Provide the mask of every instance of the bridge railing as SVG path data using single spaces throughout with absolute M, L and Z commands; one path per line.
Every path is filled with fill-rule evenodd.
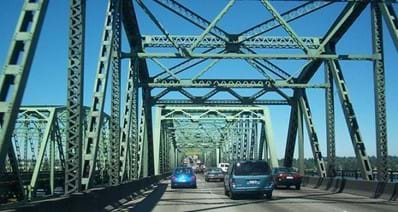
M 361 172 L 360 170 L 351 170 L 338 169 L 335 173 L 335 177 L 341 178 L 356 179 L 362 179 Z M 398 170 L 389 170 L 388 173 L 388 181 L 391 182 L 398 182 Z M 305 175 L 308 176 L 319 176 L 319 173 L 315 170 L 305 170 Z M 373 178 L 376 179 L 377 179 L 377 170 L 373 170 L 372 172 L 373 174 Z

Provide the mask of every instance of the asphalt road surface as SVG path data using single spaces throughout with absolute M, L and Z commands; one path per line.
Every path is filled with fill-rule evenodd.
M 398 202 L 391 202 L 379 199 L 372 199 L 364 197 L 340 193 L 332 193 L 320 190 L 302 187 L 302 190 L 286 189 L 282 189 L 274 190 L 273 197 L 271 200 L 263 199 L 256 197 L 241 197 L 237 200 L 231 200 L 224 195 L 223 182 L 205 182 L 202 175 L 197 175 L 198 179 L 198 189 L 171 189 L 168 181 L 163 181 L 155 188 L 151 191 L 144 192 L 140 197 L 126 203 L 114 211 L 131 211 L 144 212 L 148 211 L 161 212 L 178 212 L 211 211 L 226 211 L 230 212 L 239 211 L 248 212 L 263 211 L 276 211 L 281 212 L 285 211 L 298 212 L 316 212 L 320 211 L 335 212 L 380 212 L 384 211 L 391 212 L 398 212 Z

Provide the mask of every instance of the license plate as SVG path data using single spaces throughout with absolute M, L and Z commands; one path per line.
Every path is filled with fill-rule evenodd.
M 293 179 L 293 177 L 291 176 L 287 176 L 286 179 Z
M 258 184 L 260 183 L 256 180 L 250 180 L 246 183 L 251 184 Z

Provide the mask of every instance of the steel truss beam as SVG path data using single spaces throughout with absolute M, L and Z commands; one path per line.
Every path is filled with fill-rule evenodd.
M 45 130 L 43 134 L 42 140 L 38 142 L 40 142 L 38 156 L 33 172 L 31 180 L 28 189 L 29 195 L 29 199 L 33 196 L 36 191 L 36 186 L 40 169 L 41 168 L 44 157 L 45 152 L 49 142 L 52 143 L 49 145 L 54 146 L 52 145 L 55 141 L 51 131 L 55 131 L 54 125 L 56 116 L 56 110 L 55 108 L 51 108 L 51 109 L 39 111 L 38 116 L 44 116 L 44 117 L 39 118 L 46 122 L 45 126 Z M 53 165 L 50 169 L 50 170 L 54 170 L 54 166 Z M 51 151 L 55 151 L 55 149 L 51 147 Z M 50 181 L 53 185 L 53 180 L 55 179 L 51 179 Z M 54 157 L 52 157 L 52 162 L 54 161 Z M 45 117 L 45 113 L 49 113 Z M 50 154 L 54 156 L 54 152 Z M 54 190 L 53 186 L 52 190 Z
M 172 87 L 184 88 L 219 88 L 267 88 L 271 90 L 278 88 L 326 88 L 330 85 L 326 84 L 300 84 L 290 83 L 290 81 L 284 80 L 276 80 L 278 81 L 263 79 L 265 80 L 251 79 L 244 80 L 230 79 L 221 79 L 217 80 L 213 79 L 202 79 L 192 80 L 188 79 L 174 80 L 168 79 L 170 80 L 157 80 L 153 82 L 148 83 L 149 87 L 156 88 L 174 88 Z
M 376 3 L 371 3 L 372 24 L 373 52 L 377 54 L 381 55 L 381 59 L 374 62 L 374 83 L 375 107 L 376 139 L 377 161 L 377 180 L 384 182 L 388 181 L 388 153 L 387 130 L 387 115 L 386 108 L 385 85 L 384 55 L 383 44 L 383 30 L 381 5 Z M 397 30 L 395 30 L 395 37 L 392 32 L 392 36 L 395 40 L 397 37 Z
M 334 81 L 337 85 L 337 91 L 339 95 L 341 104 L 344 114 L 346 122 L 350 135 L 352 143 L 358 162 L 362 174 L 362 178 L 366 180 L 372 180 L 373 178 L 372 170 L 370 162 L 366 152 L 365 144 L 363 142 L 359 129 L 358 121 L 357 121 L 354 109 L 348 94 L 347 86 L 346 86 L 341 68 L 338 61 L 330 60 L 329 65 L 332 72 Z
M 33 2 L 29 0 L 25 0 L 22 9 L 9 50 L 0 79 L 0 170 L 4 170 L 6 156 L 10 148 L 12 132 L 14 128 L 19 107 L 21 103 L 33 58 L 48 4 L 48 0 L 40 0 Z
M 69 43 L 69 57 L 67 97 L 67 130 L 66 159 L 65 182 L 65 193 L 68 194 L 76 192 L 80 190 L 81 180 L 81 171 L 83 136 L 83 110 L 84 66 L 85 31 L 85 20 L 86 0 L 71 0 L 70 10 Z M 31 185 L 34 190 L 35 183 L 34 181 Z
M 99 57 L 97 66 L 95 82 L 88 122 L 88 127 L 85 141 L 83 154 L 82 183 L 86 190 L 92 186 L 94 171 L 96 167 L 96 161 L 97 153 L 103 118 L 103 109 L 105 100 L 108 77 L 109 68 L 112 51 L 114 33 L 113 29 L 115 28 L 114 16 L 119 14 L 114 12 L 115 10 L 115 1 L 109 1 L 106 13 Z
M 111 152 L 111 161 L 109 174 L 110 178 L 110 185 L 118 185 L 120 182 L 120 117 L 120 108 L 121 86 L 120 88 L 121 79 L 120 75 L 121 71 L 121 60 L 120 56 L 121 48 L 121 27 L 122 29 L 121 21 L 121 0 L 113 0 L 114 8 L 113 23 L 113 29 L 114 37 L 113 35 L 112 68 L 112 73 L 111 108 L 111 139 L 110 137 L 111 145 L 110 144 Z
M 293 49 L 300 48 L 295 42 L 292 38 L 288 37 L 276 36 L 260 36 L 249 39 L 246 39 L 246 37 L 241 37 L 233 43 L 231 42 L 227 42 L 215 36 L 207 36 L 196 46 L 199 48 L 231 48 L 232 45 L 237 45 L 237 47 L 254 48 L 274 48 Z M 175 47 L 169 40 L 166 36 L 158 35 L 143 35 L 142 40 L 143 48 L 170 48 Z M 198 36 L 189 36 L 171 35 L 170 37 L 179 47 L 183 47 L 187 48 L 192 46 L 195 41 L 199 39 Z M 300 37 L 301 40 L 308 48 L 315 49 L 319 48 L 320 38 L 312 37 Z M 240 44 L 233 44 L 237 42 Z
M 393 41 L 398 52 L 398 17 L 392 4 L 384 3 L 379 3 L 379 8 L 380 8 L 385 21 L 388 27 Z
M 325 82 L 329 84 L 330 86 L 326 89 L 325 90 L 325 98 L 326 124 L 327 128 L 326 129 L 327 151 L 327 157 L 328 167 L 327 169 L 329 178 L 330 177 L 335 177 L 336 173 L 335 161 L 336 159 L 335 135 L 335 120 L 334 97 L 334 89 L 333 76 L 329 66 L 327 64 L 325 67 Z
M 218 54 L 212 53 L 202 54 L 204 53 L 193 53 L 188 55 L 184 54 L 176 53 L 154 53 L 150 52 L 146 53 L 142 53 L 122 53 L 122 58 L 136 58 L 145 59 L 149 58 L 154 59 L 160 58 L 179 59 L 187 58 L 192 59 L 256 59 L 279 60 L 303 60 L 328 59 L 351 60 L 367 60 L 371 61 L 380 59 L 379 55 L 370 55 L 352 54 L 348 55 L 344 54 L 340 55 L 336 54 L 251 54 L 229 53 L 222 53 Z
M 315 165 L 317 169 L 319 174 L 322 178 L 327 176 L 325 164 L 323 157 L 320 150 L 318 137 L 316 132 L 315 130 L 314 123 L 312 118 L 312 114 L 310 109 L 309 104 L 305 91 L 301 91 L 299 95 L 298 104 L 299 102 L 300 109 L 303 114 L 307 129 L 308 136 L 310 141 L 311 147 L 313 154 Z

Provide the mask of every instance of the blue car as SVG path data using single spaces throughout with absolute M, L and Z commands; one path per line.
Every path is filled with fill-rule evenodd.
M 228 171 L 224 179 L 224 189 L 225 195 L 229 195 L 230 199 L 235 199 L 237 195 L 246 194 L 257 194 L 264 198 L 264 193 L 267 199 L 272 199 L 272 193 L 274 188 L 273 181 L 270 168 L 267 162 L 258 160 L 249 160 L 247 161 L 241 161 L 233 163 L 233 165 L 229 167 Z
M 192 168 L 190 167 L 179 167 L 175 169 L 172 176 L 171 177 L 171 188 L 173 189 L 179 187 L 186 187 L 197 188 L 196 177 Z

